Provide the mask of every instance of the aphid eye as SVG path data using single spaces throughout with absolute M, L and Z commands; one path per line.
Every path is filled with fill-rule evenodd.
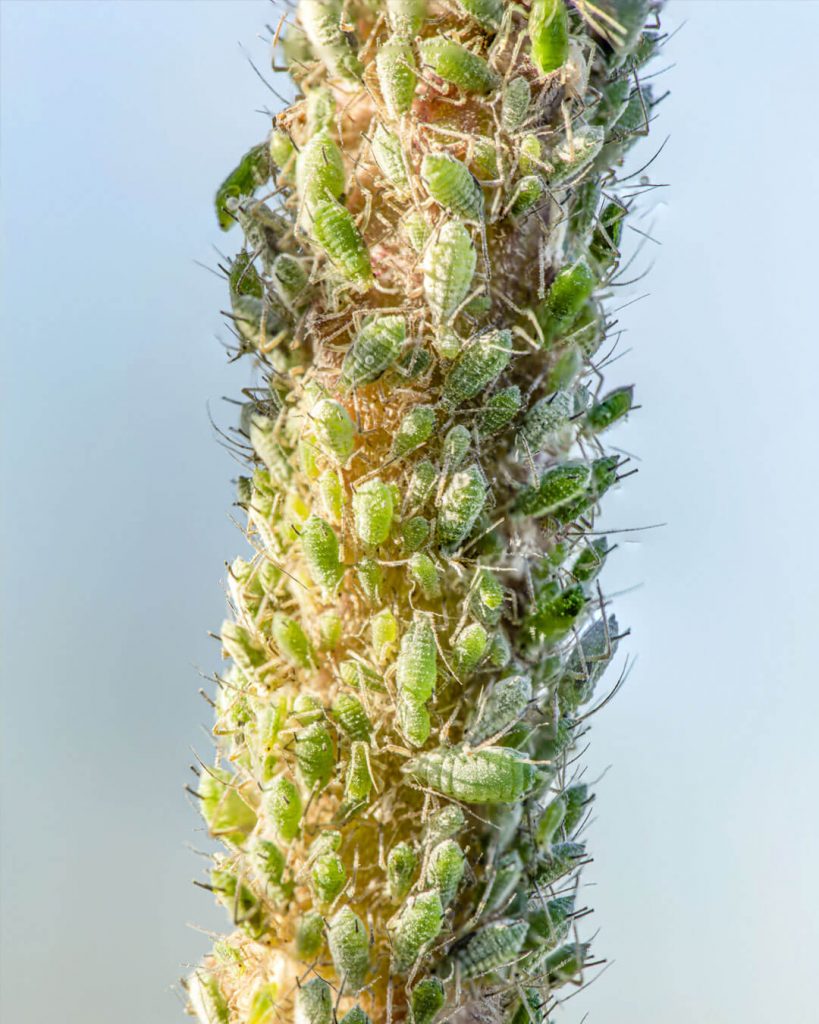
M 355 994 L 363 987 L 369 968 L 369 938 L 367 930 L 360 918 L 348 907 L 343 907 L 329 922 L 327 940 L 336 973 L 339 979 L 344 979 L 345 986 Z
M 531 43 L 531 55 L 533 63 L 544 76 L 564 66 L 569 54 L 569 30 L 567 9 L 563 0 L 534 0 L 529 15 L 528 29 Z
M 440 230 L 436 238 L 428 247 L 423 260 L 424 292 L 426 300 L 434 319 L 442 324 L 452 317 L 469 293 L 475 271 L 477 256 L 470 234 L 460 221 L 447 221 Z
M 414 54 L 410 45 L 398 36 L 394 36 L 386 42 L 380 45 L 376 54 L 376 69 L 380 90 L 390 116 L 394 120 L 411 109 L 417 82 Z
M 406 337 L 406 321 L 401 315 L 376 316 L 363 326 L 344 358 L 342 369 L 341 381 L 344 387 L 357 387 L 376 381 L 398 356 Z
M 483 59 L 458 43 L 442 36 L 434 36 L 422 40 L 419 45 L 422 65 L 430 70 L 440 78 L 464 91 L 485 95 L 497 87 L 498 77 Z
M 484 201 L 482 189 L 465 164 L 446 153 L 429 153 L 424 156 L 421 167 L 421 177 L 430 196 L 439 206 L 458 217 L 473 221 L 482 221 L 484 214 Z
M 353 508 L 356 532 L 363 543 L 374 546 L 384 543 L 388 538 L 393 518 L 393 494 L 391 488 L 378 478 L 373 478 L 360 486 L 353 496 Z

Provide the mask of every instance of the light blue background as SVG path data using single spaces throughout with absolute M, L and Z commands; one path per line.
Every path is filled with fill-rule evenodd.
M 213 262 L 221 239 L 211 216 L 211 192 L 239 153 L 264 135 L 268 121 L 254 109 L 276 102 L 247 66 L 239 41 L 265 66 L 267 48 L 255 37 L 277 14 L 266 2 L 26 2 L 2 6 L 3 362 L 3 887 L 2 1012 L 8 1024 L 169 1024 L 182 1018 L 171 984 L 208 943 L 185 923 L 219 929 L 224 919 L 190 883 L 202 864 L 185 846 L 199 826 L 182 793 L 194 747 L 207 753 L 209 710 L 197 695 L 196 665 L 213 669 L 218 651 L 204 633 L 222 621 L 221 566 L 244 546 L 229 516 L 235 466 L 216 442 L 205 410 L 229 422 L 221 396 L 238 394 L 248 368 L 227 365 L 216 339 L 226 295 L 220 281 L 193 261 Z M 659 66 L 677 62 L 659 84 L 672 88 L 641 159 L 671 138 L 649 173 L 672 186 L 651 196 L 642 223 L 663 245 L 647 244 L 637 266 L 656 259 L 643 300 L 622 312 L 629 354 L 612 368 L 611 381 L 636 381 L 642 408 L 614 440 L 642 458 L 640 473 L 607 502 L 610 526 L 668 523 L 662 530 L 623 535 L 607 579 L 611 591 L 643 583 L 616 602 L 639 658 L 623 692 L 594 723 L 591 776 L 612 765 L 600 787 L 592 839 L 596 950 L 617 962 L 557 1019 L 608 1024 L 760 1024 L 816 1021 L 815 966 L 819 954 L 817 613 L 817 290 L 816 3 L 676 2 L 668 10 L 666 26 L 680 29 Z

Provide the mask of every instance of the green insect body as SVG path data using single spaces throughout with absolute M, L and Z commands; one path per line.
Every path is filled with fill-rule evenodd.
M 218 223 L 238 238 L 223 260 L 230 350 L 249 366 L 234 450 L 243 458 L 235 499 L 246 520 L 248 549 L 226 574 L 231 616 L 219 631 L 224 666 L 214 672 L 215 766 L 200 771 L 196 794 L 208 834 L 221 845 L 206 879 L 232 924 L 188 982 L 190 1007 L 202 1024 L 440 1023 L 479 1016 L 503 1024 L 545 1023 L 563 984 L 586 981 L 585 923 L 571 897 L 590 858 L 584 827 L 593 793 L 580 779 L 591 713 L 606 704 L 602 673 L 617 669 L 618 627 L 605 592 L 609 546 L 597 521 L 608 491 L 628 476 L 609 440 L 615 424 L 636 412 L 632 391 L 605 380 L 613 334 L 630 217 L 642 191 L 619 169 L 630 146 L 647 132 L 655 107 L 645 61 L 662 47 L 655 0 L 612 0 L 602 7 L 565 0 L 298 0 L 276 36 L 275 67 L 287 64 L 295 99 L 228 175 L 215 196 Z

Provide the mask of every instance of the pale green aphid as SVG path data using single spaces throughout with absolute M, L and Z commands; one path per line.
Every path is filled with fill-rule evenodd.
M 345 987 L 355 993 L 363 987 L 369 968 L 369 937 L 367 929 L 359 917 L 348 907 L 343 907 L 330 921 L 328 927 L 328 945 L 337 975 L 345 980 Z
M 463 679 L 469 676 L 478 666 L 485 653 L 488 641 L 488 636 L 484 627 L 479 623 L 472 623 L 463 628 L 453 643 L 453 661 L 455 670 L 459 677 Z
M 432 233 L 432 229 L 426 217 L 422 212 L 413 209 L 408 212 L 401 222 L 402 228 L 415 252 L 420 254 L 424 249 Z
M 301 543 L 308 569 L 314 582 L 321 587 L 326 594 L 331 594 L 337 588 L 344 576 L 344 567 L 340 561 L 338 538 L 330 525 L 318 516 L 312 515 L 303 525 L 301 533 Z
M 329 851 L 319 855 L 315 860 L 312 867 L 310 881 L 316 897 L 322 904 L 330 904 L 338 895 L 346 884 L 347 874 L 342 860 L 336 851 Z
M 265 665 L 269 662 L 269 654 L 252 633 L 236 623 L 226 620 L 223 624 L 221 630 L 222 645 L 225 651 L 243 673 L 251 678 L 257 676 L 257 670 L 263 670 Z
M 561 184 L 572 178 L 577 178 L 584 172 L 599 153 L 605 140 L 605 130 L 602 126 L 588 125 L 580 125 L 573 133 L 572 138 L 560 142 L 550 153 L 550 160 L 553 170 L 549 177 L 551 184 Z
M 387 858 L 387 881 L 390 897 L 395 903 L 403 900 L 412 885 L 418 862 L 417 855 L 407 842 L 401 842 L 392 849 Z
M 486 401 L 477 422 L 478 432 L 482 438 L 487 438 L 502 431 L 516 416 L 522 407 L 522 398 L 520 389 L 516 384 L 497 392 Z
M 474 397 L 499 376 L 508 365 L 512 349 L 511 333 L 507 330 L 492 330 L 476 337 L 460 355 L 446 379 L 443 392 L 443 400 L 449 407 L 454 407 Z
M 412 991 L 410 1006 L 411 1024 L 432 1024 L 445 1003 L 445 993 L 442 983 L 436 978 L 425 978 L 416 984 Z
M 505 597 L 505 592 L 503 586 L 492 571 L 486 568 L 482 568 L 479 573 L 473 593 L 472 608 L 476 615 L 487 625 L 495 625 L 499 620 Z
M 289 843 L 299 834 L 303 807 L 301 797 L 298 789 L 292 781 L 283 776 L 279 776 L 273 783 L 269 791 L 264 798 L 265 811 L 271 822 L 279 839 Z
M 319 699 L 312 694 L 308 693 L 299 693 L 293 701 L 292 716 L 301 726 L 308 725 L 321 720 L 323 716 L 323 708 Z
M 352 49 L 342 30 L 341 21 L 344 8 L 343 0 L 299 0 L 298 8 L 299 20 L 308 39 L 316 55 L 329 67 L 333 74 L 352 81 L 359 80 L 364 67 Z
M 498 737 L 523 716 L 532 700 L 533 692 L 530 676 L 524 675 L 517 675 L 498 680 L 491 686 L 485 699 L 479 707 L 479 713 L 474 723 L 466 732 L 465 738 L 470 745 L 477 746 L 486 741 Z
M 524 175 L 531 175 L 537 173 L 542 167 L 542 145 L 538 136 L 534 134 L 526 134 L 520 142 L 518 153 L 518 171 Z
M 354 449 L 356 431 L 355 424 L 344 406 L 336 400 L 323 398 L 313 406 L 310 416 L 320 447 L 341 464 L 345 464 Z
M 397 663 L 396 681 L 399 693 L 406 698 L 419 703 L 427 701 L 433 694 L 437 678 L 437 654 L 434 631 L 427 617 L 417 613 L 407 631 L 402 638 Z
M 402 316 L 395 315 L 376 316 L 364 325 L 346 354 L 342 367 L 342 382 L 345 386 L 356 387 L 376 381 L 399 355 L 406 337 L 406 322 Z
M 191 977 L 188 982 L 188 996 L 192 1007 L 201 1024 L 229 1024 L 229 1010 L 227 1002 L 216 978 L 199 968 Z
M 438 479 L 438 471 L 428 459 L 416 464 L 407 488 L 407 504 L 410 508 L 417 509 L 422 508 L 431 495 Z
M 412 746 L 417 748 L 423 746 L 429 738 L 431 731 L 431 717 L 424 703 L 404 695 L 399 695 L 396 706 L 398 728 L 406 741 Z
M 386 0 L 387 15 L 391 28 L 398 34 L 412 38 L 418 33 L 423 23 L 427 7 L 427 0 Z
M 307 962 L 311 962 L 317 958 L 324 945 L 324 921 L 319 911 L 309 911 L 301 916 L 297 923 L 295 938 L 295 951 L 298 958 Z
M 518 76 L 508 82 L 504 90 L 501 112 L 501 123 L 504 130 L 511 133 L 517 130 L 524 122 L 528 115 L 531 102 L 531 88 L 527 79 Z
M 371 628 L 372 646 L 376 661 L 380 663 L 390 658 L 396 646 L 399 633 L 398 622 L 391 609 L 383 609 L 371 619 Z
M 356 577 L 361 588 L 370 605 L 374 605 L 379 602 L 381 585 L 383 576 L 381 568 L 376 560 L 370 557 L 366 557 L 359 560 L 355 569 Z
M 316 133 L 299 153 L 296 164 L 296 182 L 300 198 L 308 207 L 320 200 L 337 199 L 343 195 L 345 186 L 344 166 L 341 151 L 326 130 Z
M 432 315 L 437 321 L 442 322 L 452 317 L 469 293 L 474 275 L 477 260 L 477 256 L 471 236 L 465 226 L 458 221 L 447 221 L 427 249 L 422 264 L 424 279 L 424 294 Z
M 433 600 L 440 596 L 441 590 L 439 573 L 436 565 L 428 554 L 421 552 L 414 554 L 409 561 L 409 567 L 410 575 L 420 589 L 425 600 Z
M 569 448 L 573 439 L 573 431 L 571 421 L 574 412 L 572 394 L 566 391 L 558 391 L 551 395 L 538 400 L 527 412 L 522 423 L 519 438 L 522 450 L 534 455 L 543 450 L 555 455 Z
M 330 522 L 337 525 L 341 524 L 344 502 L 344 494 L 342 481 L 340 475 L 336 470 L 328 469 L 321 474 L 318 480 L 318 484 L 322 507 L 325 515 Z
M 532 788 L 538 777 L 538 771 L 519 750 L 500 747 L 487 747 L 476 751 L 454 748 L 423 753 L 405 764 L 404 770 L 416 780 L 441 794 L 466 803 L 485 803 L 490 804 L 515 802 Z
M 495 971 L 514 962 L 523 947 L 528 929 L 528 922 L 519 920 L 504 920 L 485 925 L 471 937 L 467 944 L 455 953 L 455 958 L 463 978 L 474 978 Z
M 326 981 L 319 977 L 314 977 L 299 987 L 296 999 L 296 1005 L 295 1024 L 332 1024 L 333 1012 L 333 1002 L 332 991 Z
M 504 13 L 504 7 L 503 0 L 457 0 L 458 6 L 480 23 L 484 28 L 491 29 L 495 28 L 499 25 Z
M 440 36 L 435 36 L 422 40 L 419 46 L 422 66 L 434 72 L 438 77 L 469 93 L 486 94 L 497 88 L 498 78 L 484 59 L 453 40 Z
M 247 1019 L 247 1024 L 274 1024 L 275 1017 L 277 1012 L 277 997 L 280 990 L 275 983 L 261 984 L 254 993 Z
M 454 474 L 440 501 L 437 526 L 438 530 L 438 538 L 443 549 L 447 551 L 455 551 L 469 535 L 486 502 L 487 492 L 486 481 L 478 465 L 474 464 Z
M 454 898 L 465 874 L 466 864 L 464 853 L 458 843 L 451 839 L 446 839 L 434 847 L 430 854 L 427 862 L 425 882 L 430 887 L 437 888 L 443 908 L 447 908 Z
M 561 797 L 555 797 L 543 811 L 535 827 L 534 834 L 535 842 L 540 850 L 548 850 L 563 822 L 566 812 L 566 801 Z
M 430 197 L 446 211 L 465 220 L 482 221 L 484 214 L 484 201 L 482 188 L 464 163 L 447 153 L 427 153 L 424 157 L 421 166 L 421 178 Z
M 309 91 L 306 97 L 307 107 L 307 121 L 311 136 L 328 129 L 332 125 L 336 110 L 336 102 L 332 91 L 326 87 L 318 86 Z
M 564 0 L 533 0 L 529 16 L 528 29 L 531 42 L 531 56 L 535 65 L 542 74 L 549 74 L 559 69 L 566 63 L 569 53 L 569 37 L 568 14 Z
M 335 700 L 331 714 L 348 738 L 354 741 L 363 741 L 368 740 L 372 732 L 372 725 L 363 706 L 359 700 L 350 694 L 340 693 Z
M 353 508 L 356 532 L 362 542 L 375 546 L 382 544 L 388 538 L 393 518 L 394 504 L 392 490 L 378 478 L 373 478 L 360 486 L 353 496 Z
M 442 456 L 445 469 L 451 472 L 458 469 L 471 448 L 472 438 L 468 429 L 463 424 L 457 424 L 448 431 L 442 447 Z
M 271 132 L 268 142 L 268 151 L 271 162 L 280 172 L 276 180 L 284 185 L 292 182 L 292 171 L 295 161 L 296 151 L 291 138 L 286 132 L 274 128 Z
M 400 137 L 379 124 L 374 132 L 371 144 L 374 158 L 385 179 L 392 185 L 399 194 L 406 194 L 410 189 L 409 177 Z
M 363 288 L 368 287 L 372 280 L 372 268 L 368 249 L 351 213 L 337 201 L 330 199 L 316 201 L 310 212 L 310 230 L 315 241 L 325 252 L 340 274 Z
M 464 828 L 466 819 L 462 810 L 457 804 L 447 804 L 430 818 L 426 826 L 426 841 L 433 846 L 443 840 L 458 834 Z
M 238 789 L 234 778 L 224 769 L 212 768 L 202 774 L 199 785 L 200 809 L 212 835 L 217 836 L 237 845 L 241 845 L 256 825 L 256 813 L 243 798 Z
M 328 610 L 319 617 L 318 624 L 318 631 L 320 646 L 323 650 L 332 650 L 337 646 L 341 639 L 343 631 L 343 625 L 340 617 L 338 613 L 332 610 Z
M 433 890 L 421 893 L 408 899 L 399 912 L 392 936 L 392 943 L 395 971 L 400 974 L 405 974 L 410 971 L 440 933 L 443 923 L 443 907 L 439 893 Z
M 310 790 L 316 786 L 323 788 L 331 777 L 335 764 L 335 753 L 332 739 L 326 726 L 321 722 L 317 722 L 296 733 L 294 748 L 299 774 L 306 788 Z
M 273 262 L 272 271 L 274 286 L 277 294 L 286 307 L 293 309 L 304 305 L 309 298 L 309 294 L 306 290 L 308 280 L 308 276 L 301 262 L 296 258 L 285 253 L 280 253 Z
M 345 803 L 355 805 L 368 800 L 373 786 L 373 781 L 370 768 L 369 751 L 369 745 L 363 741 L 354 741 L 351 745 L 345 783 Z
M 395 455 L 403 456 L 423 445 L 431 436 L 436 424 L 436 415 L 433 407 L 421 405 L 415 407 L 404 416 L 393 439 L 392 451 Z
M 339 673 L 345 684 L 356 689 L 365 689 L 381 693 L 384 689 L 380 674 L 370 666 L 356 659 L 347 659 L 339 664 Z
M 395 36 L 379 48 L 376 58 L 376 66 L 379 86 L 390 117 L 396 119 L 411 109 L 417 82 L 417 77 L 414 69 L 416 61 L 412 48 L 405 40 Z
M 292 665 L 298 667 L 306 668 L 312 665 L 313 661 L 312 649 L 309 641 L 301 626 L 296 620 L 281 613 L 276 613 L 273 618 L 272 625 L 272 634 L 273 640 L 282 657 Z
M 231 303 L 233 324 L 244 342 L 254 350 L 264 346 L 270 347 L 283 325 L 274 308 L 266 301 L 247 294 L 232 296 Z
M 495 668 L 505 668 L 511 660 L 512 656 L 511 645 L 507 636 L 501 629 L 492 636 L 487 653 L 487 661 Z
M 510 208 L 512 214 L 517 217 L 521 217 L 533 211 L 540 202 L 545 193 L 545 185 L 540 175 L 530 174 L 520 179 L 513 196 Z

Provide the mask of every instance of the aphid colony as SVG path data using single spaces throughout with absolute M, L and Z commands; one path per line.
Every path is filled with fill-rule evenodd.
M 591 799 L 576 757 L 597 685 L 617 646 L 618 627 L 597 582 L 611 547 L 592 527 L 600 501 L 622 474 L 622 460 L 603 447 L 603 434 L 632 409 L 632 388 L 604 389 L 605 296 L 616 271 L 627 200 L 618 194 L 616 172 L 627 146 L 647 131 L 652 97 L 638 75 L 659 41 L 655 5 L 646 0 L 504 2 L 500 0 L 303 0 L 276 31 L 274 65 L 284 58 L 301 95 L 225 180 L 215 200 L 223 229 L 238 224 L 244 240 L 227 267 L 235 348 L 257 367 L 236 435 L 249 467 L 237 485 L 253 555 L 229 566 L 230 617 L 220 629 L 226 668 L 216 676 L 216 764 L 200 767 L 197 794 L 210 835 L 222 841 L 208 883 L 236 925 L 187 981 L 190 1006 L 203 1024 L 434 1023 L 479 1005 L 486 1021 L 546 1022 L 568 984 L 580 984 L 593 961 L 578 933 L 577 873 L 588 858 L 583 829 Z

